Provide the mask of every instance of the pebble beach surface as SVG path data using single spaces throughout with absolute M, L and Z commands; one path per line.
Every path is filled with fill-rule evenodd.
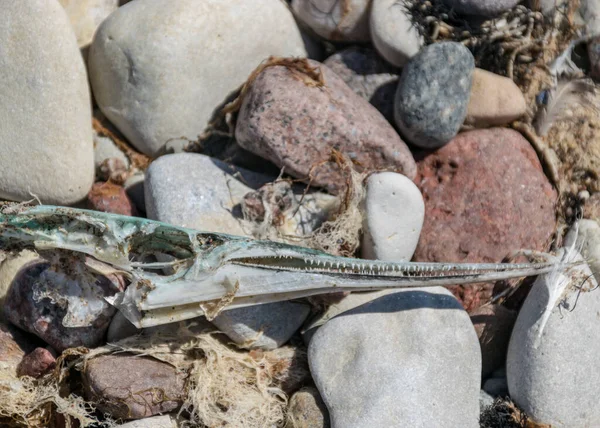
M 580 126 L 591 140 L 595 124 L 574 118 L 580 108 L 600 117 L 600 99 L 594 78 L 600 77 L 600 1 L 582 0 L 579 10 L 566 3 L 475 0 L 251 0 L 0 0 L 0 202 L 65 206 L 146 218 L 202 231 L 284 242 L 367 260 L 474 263 L 578 261 L 578 266 L 526 280 L 322 295 L 227 310 L 217 315 L 138 330 L 109 302 L 128 287 L 132 277 L 83 255 L 75 263 L 69 252 L 19 251 L 0 245 L 0 427 L 174 427 L 325 428 L 405 427 L 482 428 L 539 426 L 557 428 L 600 427 L 600 370 L 595 345 L 600 342 L 599 223 L 591 202 L 598 199 L 600 162 L 577 158 L 587 169 L 576 174 L 560 164 L 571 152 L 552 141 L 566 126 Z M 552 54 L 517 42 L 541 43 L 540 29 L 553 28 Z M 580 33 L 554 29 L 557 16 L 572 16 Z M 166 275 L 178 267 L 168 255 L 158 254 L 151 262 L 161 262 Z M 555 61 L 573 39 L 586 41 Z

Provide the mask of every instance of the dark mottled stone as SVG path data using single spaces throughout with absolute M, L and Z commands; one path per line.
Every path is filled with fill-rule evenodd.
M 35 378 L 39 378 L 53 369 L 56 365 L 56 356 L 54 352 L 46 348 L 38 347 L 30 353 L 24 356 L 24 357 L 17 367 L 17 374 L 19 377 L 23 376 L 27 376 Z
M 403 136 L 415 145 L 426 148 L 439 148 L 456 136 L 466 117 L 472 82 L 472 75 L 475 68 L 474 59 L 469 50 L 461 44 L 453 42 L 441 42 L 426 47 L 409 62 L 403 70 L 395 98 L 395 120 Z
M 456 13 L 467 15 L 476 15 L 486 17 L 490 17 L 498 15 L 516 6 L 520 0 L 444 0 L 445 4 L 453 9 Z
M 393 122 L 394 108 L 394 98 L 398 83 L 400 71 L 383 60 L 374 50 L 360 47 L 352 47 L 336 52 L 323 62 L 344 80 L 347 85 L 358 95 L 367 100 L 384 115 L 388 121 Z

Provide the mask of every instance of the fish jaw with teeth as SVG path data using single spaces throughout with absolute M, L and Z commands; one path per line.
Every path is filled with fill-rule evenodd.
M 519 264 L 421 263 L 402 262 L 398 263 L 337 257 L 316 250 L 286 244 L 215 233 L 207 233 L 140 218 L 69 208 L 49 206 L 26 207 L 12 205 L 0 209 L 0 249 L 16 251 L 26 248 L 42 250 L 67 250 L 85 254 L 111 266 L 129 279 L 130 283 L 126 290 L 106 299 L 139 328 L 172 322 L 203 315 L 212 318 L 223 310 L 335 292 L 375 290 L 386 288 L 402 288 L 474 283 L 542 274 L 558 268 L 568 268 L 568 264 L 558 267 L 556 262 Z

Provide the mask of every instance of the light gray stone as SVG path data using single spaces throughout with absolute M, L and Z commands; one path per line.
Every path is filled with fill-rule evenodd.
M 144 0 L 131 2 L 121 7 L 107 18 L 98 29 L 90 48 L 89 59 L 90 78 L 96 99 L 102 111 L 139 150 L 151 156 L 157 155 L 170 140 L 195 140 L 202 133 L 217 107 L 246 80 L 250 73 L 264 60 L 271 56 L 307 56 L 303 40 L 291 13 L 281 0 L 230 0 L 226 2 L 218 0 Z
M 241 223 L 241 213 L 236 216 L 234 209 L 248 192 L 272 180 L 273 178 L 239 168 L 235 168 L 221 161 L 199 154 L 184 153 L 163 156 L 153 162 L 146 172 L 145 189 L 146 212 L 149 218 L 180 226 L 206 231 L 226 233 L 236 235 L 249 235 Z
M 364 218 L 362 253 L 363 258 L 397 262 L 410 261 L 417 246 L 424 219 L 424 202 L 421 193 L 415 184 L 410 179 L 403 175 L 391 172 L 384 172 L 371 175 L 367 180 L 367 188 L 364 206 L 365 213 Z
M 329 411 L 333 428 L 391 427 L 478 427 L 481 362 L 481 355 L 478 340 L 468 316 L 454 297 L 445 288 L 437 288 L 405 290 L 384 296 L 342 314 L 330 320 L 315 333 L 308 350 L 309 362 L 314 381 Z
M 91 104 L 85 68 L 75 37 L 66 14 L 58 2 L 45 0 L 12 1 L 0 0 L 0 82 L 0 199 L 19 200 L 30 200 L 36 197 L 46 204 L 68 205 L 84 199 L 93 184 L 94 174 L 94 163 L 91 118 Z
M 375 47 L 382 57 L 392 64 L 398 67 L 403 67 L 410 58 L 418 53 L 424 42 L 418 31 L 411 21 L 408 15 L 404 3 L 396 0 L 373 0 L 371 8 L 370 21 L 371 37 Z
M 600 268 L 600 226 L 595 220 L 583 219 L 579 221 L 577 229 L 570 232 L 571 233 L 577 233 L 576 240 L 576 248 L 579 248 L 582 255 L 587 261 L 592 270 L 595 275 L 597 281 L 599 280 Z
M 600 292 L 588 266 L 582 263 L 568 271 L 562 270 L 538 277 L 522 306 L 511 336 L 507 357 L 507 380 L 511 398 L 533 421 L 559 428 L 579 428 L 600 426 L 600 403 L 597 398 L 600 393 L 600 362 L 597 349 L 600 342 L 600 320 L 598 313 L 600 306 Z M 581 260 L 581 256 L 574 252 L 565 258 L 561 252 L 556 260 Z
M 276 349 L 286 343 L 301 326 L 311 311 L 308 304 L 283 301 L 243 308 L 224 311 L 212 321 L 215 326 L 241 347 L 251 349 L 259 348 L 266 350 Z
M 130 163 L 127 157 L 110 138 L 98 135 L 95 132 L 93 137 L 94 145 L 94 159 L 95 167 L 99 168 L 104 161 L 108 159 L 117 159 L 124 164 L 125 168 L 129 168 Z
M 161 415 L 128 422 L 119 426 L 123 428 L 177 428 L 176 420 L 173 416 L 167 415 Z
M 318 35 L 328 40 L 336 41 L 355 42 L 370 41 L 369 26 L 369 9 L 370 0 L 292 0 L 292 8 L 296 17 L 302 22 L 309 27 Z
M 58 0 L 66 11 L 68 15 L 75 32 L 79 46 L 83 48 L 89 45 L 98 26 L 114 11 L 119 7 L 119 0 Z

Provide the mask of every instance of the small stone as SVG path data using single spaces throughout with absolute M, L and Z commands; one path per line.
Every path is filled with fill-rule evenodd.
M 318 35 L 328 40 L 337 41 L 353 42 L 370 41 L 369 24 L 370 0 L 292 0 L 291 4 L 295 15 L 299 20 L 310 28 Z
M 576 248 L 579 248 L 582 255 L 584 256 L 595 275 L 597 281 L 600 280 L 599 273 L 600 275 L 600 226 L 597 221 L 587 219 L 583 219 L 578 222 L 576 241 Z
M 129 198 L 134 204 L 139 214 L 140 213 L 145 214 L 146 211 L 145 204 L 144 186 L 145 174 L 143 171 L 139 171 L 129 176 L 123 185 L 126 191 Z
M 112 319 L 107 332 L 107 343 L 113 343 L 125 338 L 139 334 L 142 330 L 133 325 L 119 310 Z
M 395 121 L 403 136 L 417 146 L 429 149 L 440 148 L 456 136 L 466 117 L 474 67 L 474 58 L 470 51 L 460 43 L 452 42 L 440 42 L 425 47 L 407 63 L 403 70 L 395 97 Z
M 265 68 L 250 86 L 241 106 L 235 131 L 236 139 L 242 147 L 273 162 L 288 173 L 315 186 L 327 187 L 331 192 L 337 192 L 345 186 L 342 174 L 336 165 L 329 163 L 313 168 L 330 159 L 332 147 L 345 154 L 366 170 L 389 169 L 413 178 L 415 170 L 414 158 L 393 128 L 377 110 L 365 100 L 356 94 L 334 73 L 326 66 L 315 61 L 309 61 L 310 66 L 319 68 L 325 83 L 324 87 L 307 83 L 298 78 L 300 71 L 292 72 L 289 68 L 279 65 Z M 312 171 L 313 180 L 308 178 Z
M 288 406 L 287 419 L 287 425 L 291 428 L 330 428 L 328 411 L 317 389 L 312 387 L 306 387 L 295 393 L 291 398 Z
M 394 99 L 399 77 L 399 70 L 391 66 L 381 59 L 374 50 L 361 47 L 352 47 L 336 52 L 325 60 L 324 64 L 337 74 L 356 94 L 369 101 L 389 122 L 393 122 L 393 111 Z
M 36 342 L 30 338 L 24 333 L 15 327 L 11 325 L 0 323 L 0 371 L 8 371 L 12 375 L 16 375 L 18 366 L 24 356 L 36 348 Z
M 477 68 L 476 68 L 473 74 L 473 79 L 470 98 L 467 110 L 467 116 L 465 120 L 465 124 L 474 126 L 480 128 L 498 125 L 505 125 L 517 119 L 526 113 L 527 108 L 525 99 L 521 91 L 518 87 L 511 79 Z
M 262 360 L 263 358 L 269 362 L 271 366 L 270 374 L 272 377 L 276 386 L 281 388 L 289 397 L 297 391 L 305 384 L 312 382 L 305 348 L 301 348 L 293 345 L 287 345 L 270 351 L 254 350 L 250 351 L 250 356 L 257 360 Z
M 301 326 L 310 313 L 309 305 L 301 303 L 284 301 L 224 311 L 211 321 L 216 327 L 242 348 L 253 349 L 259 348 L 265 350 L 278 348 L 287 342 L 290 338 Z
M 76 35 L 78 44 L 82 48 L 87 47 L 91 42 L 94 34 L 98 26 L 114 11 L 119 7 L 119 0 L 59 0 L 61 4 L 67 13 Z
M 129 160 L 125 154 L 120 150 L 113 140 L 107 137 L 101 136 L 94 132 L 94 158 L 96 170 L 108 159 L 117 159 L 125 165 L 125 168 L 129 168 L 130 165 Z
M 18 1 L 0 0 L 2 15 L 0 22 L 0 95 L 0 119 L 0 199 L 23 201 L 37 198 L 46 204 L 69 205 L 83 200 L 93 184 L 94 170 L 91 118 L 91 103 L 86 72 L 76 39 L 66 14 L 58 2 L 43 0 Z
M 148 418 L 141 419 L 136 421 L 132 421 L 118 426 L 122 428 L 178 428 L 175 417 L 168 415 L 163 415 L 161 416 L 156 416 Z
M 600 393 L 600 364 L 597 347 L 600 342 L 600 319 L 597 314 L 600 303 L 600 291 L 589 267 L 584 263 L 568 269 L 561 268 L 556 272 L 538 276 L 520 311 L 512 333 L 508 350 L 506 367 L 509 392 L 512 399 L 533 421 L 559 428 L 600 426 L 600 402 L 596 399 Z M 569 250 L 566 257 L 564 249 L 555 256 L 554 262 L 582 261 L 582 257 L 573 250 Z
M 88 195 L 88 208 L 92 210 L 116 214 L 131 216 L 137 215 L 137 210 L 127 195 L 125 189 L 121 186 L 108 182 L 99 182 L 94 184 Z
M 329 411 L 333 428 L 410 426 L 478 428 L 481 357 L 478 341 L 468 316 L 447 290 L 436 286 L 435 288 L 405 290 L 383 296 L 334 318 L 318 329 L 310 342 L 308 355 L 311 372 L 316 385 Z
M 512 328 L 516 319 L 517 313 L 500 305 L 492 304 L 494 305 L 484 305 L 469 313 L 480 343 L 482 354 L 482 377 L 486 378 L 496 369 L 504 364 L 509 341 Z
M 241 222 L 241 212 L 236 214 L 238 206 L 247 193 L 273 180 L 271 177 L 234 167 L 223 162 L 203 155 L 191 153 L 182 153 L 163 156 L 153 162 L 146 172 L 145 189 L 146 212 L 149 218 L 176 225 L 211 232 L 217 232 L 243 236 L 248 235 Z
M 5 298 L 16 276 L 18 276 L 22 269 L 32 266 L 40 261 L 41 259 L 35 251 L 24 250 L 15 255 L 7 254 L 5 259 L 0 262 L 0 322 L 6 321 L 6 317 L 4 313 L 4 306 Z
M 160 154 L 167 143 L 195 141 L 204 131 L 213 114 L 232 92 L 236 90 L 259 64 L 270 56 L 292 57 L 305 57 L 306 53 L 301 35 L 290 11 L 281 0 L 265 0 L 257 2 L 209 0 L 205 1 L 183 0 L 172 2 L 161 0 L 133 1 L 113 12 L 98 28 L 89 51 L 89 74 L 95 98 L 102 111 L 139 151 L 154 157 Z
M 108 278 L 91 272 L 84 268 L 83 261 L 73 256 L 56 253 L 55 257 L 48 262 L 37 261 L 25 265 L 16 273 L 6 296 L 4 304 L 5 315 L 9 321 L 26 331 L 35 334 L 59 352 L 71 347 L 94 347 L 102 344 L 111 319 L 116 310 L 103 299 L 123 290 L 123 284 L 114 282 Z M 70 266 L 68 275 L 55 266 Z
M 102 355 L 88 360 L 83 372 L 82 381 L 86 399 L 93 402 L 100 411 L 104 412 L 117 419 L 138 419 L 148 417 L 160 413 L 166 413 L 177 410 L 181 405 L 185 397 L 185 375 L 169 364 L 150 358 L 136 356 L 128 354 Z
M 506 376 L 500 377 L 493 377 L 488 379 L 484 382 L 483 389 L 489 394 L 493 397 L 508 397 L 508 386 Z
M 530 144 L 519 132 L 505 128 L 493 128 L 462 133 L 444 147 L 425 156 L 419 163 L 419 173 L 415 182 L 420 189 L 425 202 L 425 218 L 418 245 L 413 260 L 418 261 L 435 262 L 497 263 L 516 249 L 525 248 L 545 252 L 554 232 L 556 192 L 544 174 L 537 156 Z M 475 294 L 467 294 L 468 300 L 463 302 L 468 310 L 473 310 L 489 298 L 493 285 L 489 284 Z M 471 285 L 461 288 L 470 293 L 477 289 Z M 478 298 L 479 293 L 485 293 L 482 299 Z
M 413 24 L 410 17 L 407 12 L 405 4 L 396 0 L 373 0 L 371 8 L 370 22 L 371 34 L 374 46 L 381 55 L 384 58 L 390 63 L 398 67 L 403 67 L 409 59 L 418 53 L 424 42 L 417 29 Z
M 424 203 L 420 191 L 412 181 L 403 175 L 390 172 L 375 173 L 368 178 L 366 194 L 364 205 L 364 233 L 362 247 L 362 258 L 397 262 L 410 261 L 417 246 L 424 219 Z
M 513 8 L 519 3 L 519 0 L 444 0 L 445 4 L 450 7 L 456 12 L 460 14 L 471 15 L 476 15 L 486 17 L 493 17 Z
M 17 367 L 17 375 L 20 377 L 25 376 L 29 376 L 36 379 L 42 376 L 51 370 L 56 366 L 56 355 L 48 349 L 40 347 L 38 347 L 30 353 L 24 356 L 24 357 Z

